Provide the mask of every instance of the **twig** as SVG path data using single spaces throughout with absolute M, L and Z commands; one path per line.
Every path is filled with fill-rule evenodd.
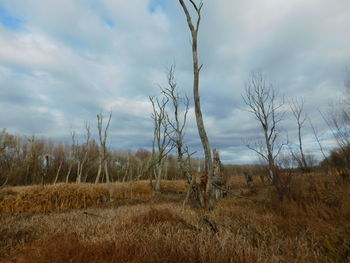
M 179 217 L 178 220 L 179 222 L 187 228 L 194 231 L 201 231 L 201 229 L 185 221 L 183 218 Z
M 92 216 L 104 218 L 104 217 L 98 214 L 86 211 L 84 211 L 83 214 Z
M 203 220 L 203 222 L 209 226 L 212 232 L 216 234 L 220 232 L 219 231 L 215 222 L 211 222 L 208 218 L 205 217 L 201 220 Z

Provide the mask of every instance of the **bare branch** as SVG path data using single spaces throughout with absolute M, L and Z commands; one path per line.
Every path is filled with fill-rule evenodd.
M 310 125 L 313 131 L 314 136 L 319 146 L 321 152 L 324 158 L 327 162 L 328 164 L 328 159 L 326 153 L 325 155 L 324 149 L 319 138 L 318 132 L 317 131 L 312 122 L 310 118 L 308 118 L 309 122 Z
M 293 99 L 289 104 L 290 108 L 297 123 L 298 131 L 299 151 L 301 160 L 298 160 L 297 156 L 293 155 L 296 159 L 303 169 L 307 169 L 308 167 L 303 149 L 302 140 L 302 128 L 304 124 L 307 119 L 307 115 L 303 113 L 304 109 L 304 105 L 305 103 L 304 99 L 300 98 L 301 99 Z
M 244 102 L 248 107 L 247 111 L 253 114 L 256 120 L 258 121 L 262 128 L 264 136 L 264 146 L 260 145 L 260 149 L 251 146 L 249 143 L 247 147 L 257 153 L 261 157 L 268 162 L 271 177 L 273 177 L 275 163 L 275 159 L 283 148 L 284 144 L 279 145 L 277 152 L 274 152 L 279 134 L 277 128 L 279 124 L 284 118 L 284 112 L 280 110 L 284 104 L 284 98 L 281 102 L 276 102 L 277 94 L 271 83 L 267 82 L 266 78 L 261 71 L 251 73 L 245 88 L 245 93 L 242 97 Z

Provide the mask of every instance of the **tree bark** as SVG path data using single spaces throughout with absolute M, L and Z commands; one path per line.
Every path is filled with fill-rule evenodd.
M 70 164 L 66 177 L 66 183 L 70 182 L 69 181 L 69 177 L 72 169 L 72 164 Z
M 101 163 L 100 163 L 98 167 L 98 170 L 97 175 L 95 180 L 95 184 L 99 183 L 100 179 L 101 171 L 102 170 Z
M 55 179 L 53 184 L 56 184 L 59 176 L 60 172 L 63 162 L 64 161 L 61 161 L 58 169 L 56 175 Z
M 111 203 L 113 200 L 113 187 L 110 181 L 110 179 L 107 165 L 107 161 L 105 161 L 104 164 L 105 173 L 106 177 L 106 181 L 109 194 L 109 199 Z
M 193 70 L 194 79 L 193 80 L 193 90 L 195 109 L 195 113 L 198 132 L 200 137 L 204 152 L 205 158 L 205 188 L 204 195 L 205 205 L 207 209 L 211 209 L 213 206 L 212 189 L 212 185 L 213 167 L 210 147 L 209 140 L 207 136 L 203 120 L 201 109 L 200 99 L 199 92 L 199 76 L 202 66 L 203 65 L 199 66 L 198 53 L 198 34 L 199 26 L 201 18 L 201 14 L 202 2 L 198 7 L 193 0 L 190 1 L 194 8 L 197 14 L 197 19 L 196 26 L 193 25 L 191 17 L 187 8 L 183 0 L 179 0 L 182 7 L 186 16 L 188 25 L 191 33 L 192 39 Z

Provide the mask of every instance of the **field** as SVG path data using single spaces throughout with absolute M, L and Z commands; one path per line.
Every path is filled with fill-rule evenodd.
M 231 176 L 227 186 L 234 192 L 249 199 L 231 195 L 217 201 L 215 207 L 211 212 L 198 208 L 191 202 L 183 209 L 182 203 L 188 187 L 184 181 L 162 181 L 162 193 L 155 194 L 147 181 L 141 181 L 125 183 L 114 183 L 114 202 L 107 202 L 108 192 L 105 184 L 62 184 L 43 186 L 13 187 L 8 186 L 0 190 L 0 262 L 350 262 L 350 184 L 341 183 L 336 178 L 309 174 L 294 177 L 287 194 L 282 201 L 272 186 L 262 186 L 255 177 L 255 189 L 245 189 L 244 178 L 240 176 Z

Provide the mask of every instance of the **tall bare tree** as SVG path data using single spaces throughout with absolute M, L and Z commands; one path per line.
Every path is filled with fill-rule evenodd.
M 113 199 L 113 191 L 108 170 L 108 165 L 107 154 L 108 156 L 107 146 L 108 130 L 112 116 L 112 112 L 110 112 L 110 113 L 106 124 L 104 128 L 103 121 L 104 117 L 101 113 L 97 115 L 97 119 L 98 123 L 97 122 L 98 131 L 100 146 L 100 150 L 99 163 L 98 172 L 96 178 L 95 183 L 98 183 L 100 179 L 101 172 L 105 171 L 104 172 L 104 175 L 106 179 L 107 186 L 108 188 L 110 201 L 114 200 Z
M 307 119 L 307 115 L 304 112 L 304 107 L 305 101 L 302 99 L 295 99 L 290 102 L 290 108 L 297 123 L 298 130 L 299 154 L 300 155 L 297 155 L 292 151 L 293 156 L 297 161 L 300 167 L 304 170 L 308 170 L 308 165 L 303 148 L 302 139 L 302 129 L 304 124 Z
M 201 190 L 201 184 L 196 183 L 196 174 L 192 166 L 191 157 L 195 152 L 190 153 L 188 147 L 184 145 L 185 128 L 189 109 L 189 98 L 185 95 L 183 96 L 179 94 L 175 77 L 175 65 L 170 67 L 167 73 L 167 88 L 161 88 L 162 93 L 169 101 L 166 113 L 166 118 L 171 130 L 168 135 L 177 151 L 177 166 L 180 172 L 181 178 L 187 178 L 189 185 L 189 189 L 183 204 L 184 207 L 190 197 L 204 207 L 205 205 L 203 193 Z
M 168 154 L 174 147 L 170 135 L 173 132 L 169 129 L 171 128 L 167 119 L 166 106 L 170 100 L 165 96 L 160 99 L 152 97 L 149 98 L 152 104 L 153 112 L 151 116 L 154 122 L 154 135 L 152 149 L 152 160 L 151 167 L 154 173 L 156 181 L 155 184 L 155 189 L 158 193 L 160 191 L 161 183 L 161 179 L 165 161 Z
M 78 152 L 78 160 L 77 175 L 76 182 L 79 183 L 80 183 L 82 179 L 83 171 L 84 166 L 88 159 L 89 148 L 90 144 L 90 136 L 91 138 L 90 126 L 88 122 L 85 122 L 86 138 L 85 143 L 79 147 L 80 149 Z
M 248 107 L 248 111 L 252 113 L 258 121 L 262 128 L 263 132 L 263 141 L 257 141 L 254 146 L 250 143 L 246 144 L 248 148 L 256 152 L 261 158 L 267 162 L 269 171 L 269 178 L 271 182 L 274 182 L 275 170 L 275 160 L 285 144 L 281 143 L 278 143 L 278 139 L 279 135 L 278 128 L 279 123 L 283 120 L 284 114 L 281 109 L 284 104 L 284 101 L 278 102 L 276 100 L 276 93 L 274 88 L 271 83 L 269 83 L 264 75 L 260 70 L 256 72 L 252 72 L 248 80 L 245 90 L 245 94 L 242 96 L 245 103 Z
M 186 95 L 182 97 L 179 93 L 177 89 L 177 85 L 175 77 L 175 65 L 172 65 L 167 73 L 167 83 L 169 87 L 162 89 L 162 93 L 169 99 L 172 105 L 171 110 L 168 110 L 174 113 L 170 118 L 169 113 L 167 113 L 167 120 L 173 131 L 170 135 L 170 138 L 173 142 L 177 150 L 177 157 L 178 165 L 180 169 L 181 176 L 185 176 L 184 159 L 184 138 L 185 132 L 184 130 L 186 125 L 188 112 L 189 108 L 189 99 Z
M 205 206 L 206 208 L 211 209 L 213 206 L 213 193 L 212 189 L 213 169 L 213 161 L 211 156 L 211 152 L 209 140 L 207 136 L 203 120 L 201 109 L 200 99 L 199 92 L 199 82 L 200 72 L 203 65 L 199 65 L 198 52 L 198 35 L 201 18 L 201 12 L 203 5 L 202 1 L 198 4 L 193 0 L 189 0 L 189 2 L 192 6 L 197 16 L 195 23 L 193 23 L 192 18 L 186 5 L 184 0 L 179 0 L 180 5 L 181 5 L 186 17 L 187 23 L 191 34 L 192 40 L 193 69 L 194 80 L 193 81 L 193 91 L 194 97 L 195 113 L 198 131 L 200 137 L 204 152 L 205 156 L 205 175 L 202 181 L 203 181 L 204 185 L 203 190 Z

